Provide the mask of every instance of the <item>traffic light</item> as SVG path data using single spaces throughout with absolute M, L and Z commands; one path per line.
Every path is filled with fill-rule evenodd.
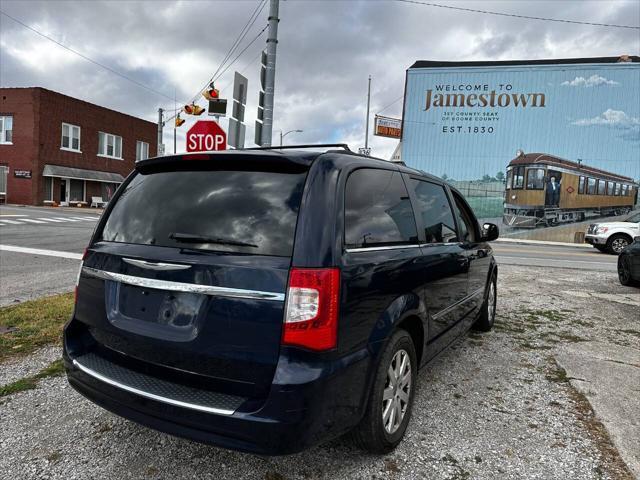
M 211 83 L 208 88 L 204 90 L 202 94 L 204 98 L 210 101 L 210 100 L 214 100 L 219 98 L 219 90 L 215 88 L 213 83 Z
M 186 114 L 198 116 L 202 114 L 205 110 L 204 108 L 199 106 L 194 103 L 191 103 L 193 104 L 183 106 L 183 109 Z
M 175 125 L 176 127 L 180 127 L 181 125 L 185 123 L 185 120 L 179 117 L 181 116 L 178 114 L 175 120 Z

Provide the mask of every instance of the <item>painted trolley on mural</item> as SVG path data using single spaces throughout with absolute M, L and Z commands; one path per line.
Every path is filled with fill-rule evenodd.
M 519 151 L 516 156 L 507 166 L 505 201 L 503 221 L 506 225 L 517 228 L 531 228 L 558 225 L 564 223 L 575 222 L 603 216 L 622 215 L 630 211 L 637 202 L 639 184 L 633 179 L 547 154 L 539 153 L 526 153 Z

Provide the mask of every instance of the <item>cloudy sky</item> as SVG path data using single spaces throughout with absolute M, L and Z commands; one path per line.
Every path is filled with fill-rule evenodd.
M 273 141 L 278 142 L 279 130 L 301 129 L 305 132 L 289 135 L 287 142 L 347 142 L 354 149 L 364 145 L 367 75 L 372 75 L 372 115 L 388 105 L 384 115 L 401 116 L 405 71 L 415 60 L 485 60 L 637 55 L 640 50 L 639 30 L 577 25 L 495 16 L 386 0 L 352 1 L 309 1 L 281 0 Z M 213 74 L 259 2 L 255 0 L 239 1 L 161 1 L 47 2 L 0 0 L 1 10 L 67 46 L 165 95 L 153 93 L 97 66 L 42 37 L 0 14 L 0 86 L 41 86 L 156 122 L 158 106 L 173 110 L 174 94 L 179 105 L 191 99 Z M 634 26 L 640 25 L 640 1 L 455 1 L 442 4 L 524 15 Z M 216 84 L 230 98 L 234 70 L 239 69 L 249 80 L 247 144 L 252 145 L 258 93 L 259 52 L 265 45 L 265 34 L 245 51 Z M 371 137 L 372 154 L 388 158 L 395 146 L 395 140 Z M 267 23 L 267 5 L 238 49 L 242 50 Z M 178 151 L 184 150 L 184 134 L 191 119 L 178 132 Z M 172 151 L 172 127 L 164 130 L 168 151 Z

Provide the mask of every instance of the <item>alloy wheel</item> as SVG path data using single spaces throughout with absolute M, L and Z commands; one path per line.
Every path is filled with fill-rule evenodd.
M 495 286 L 495 282 L 492 280 L 490 284 L 487 301 L 487 306 L 488 320 L 492 323 L 495 315 L 496 303 Z
M 400 349 L 395 353 L 387 370 L 387 378 L 383 394 L 382 416 L 384 428 L 388 434 L 392 434 L 396 432 L 400 426 L 407 412 L 410 396 L 412 384 L 412 372 L 410 356 L 404 349 Z
M 626 239 L 622 238 L 617 238 L 612 241 L 611 245 L 612 249 L 615 253 L 620 253 L 629 243 Z

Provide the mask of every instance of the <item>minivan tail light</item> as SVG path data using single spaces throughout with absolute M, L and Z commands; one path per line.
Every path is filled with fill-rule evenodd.
M 85 248 L 82 256 L 80 265 L 77 276 L 76 283 L 74 291 L 74 303 L 78 302 L 77 301 L 79 283 L 83 267 L 84 261 L 86 259 L 88 251 L 88 248 Z
M 299 346 L 318 351 L 327 350 L 335 348 L 337 343 L 337 337 L 340 279 L 340 270 L 336 268 L 310 269 L 297 268 L 292 268 L 290 272 L 282 340 L 282 344 Z

